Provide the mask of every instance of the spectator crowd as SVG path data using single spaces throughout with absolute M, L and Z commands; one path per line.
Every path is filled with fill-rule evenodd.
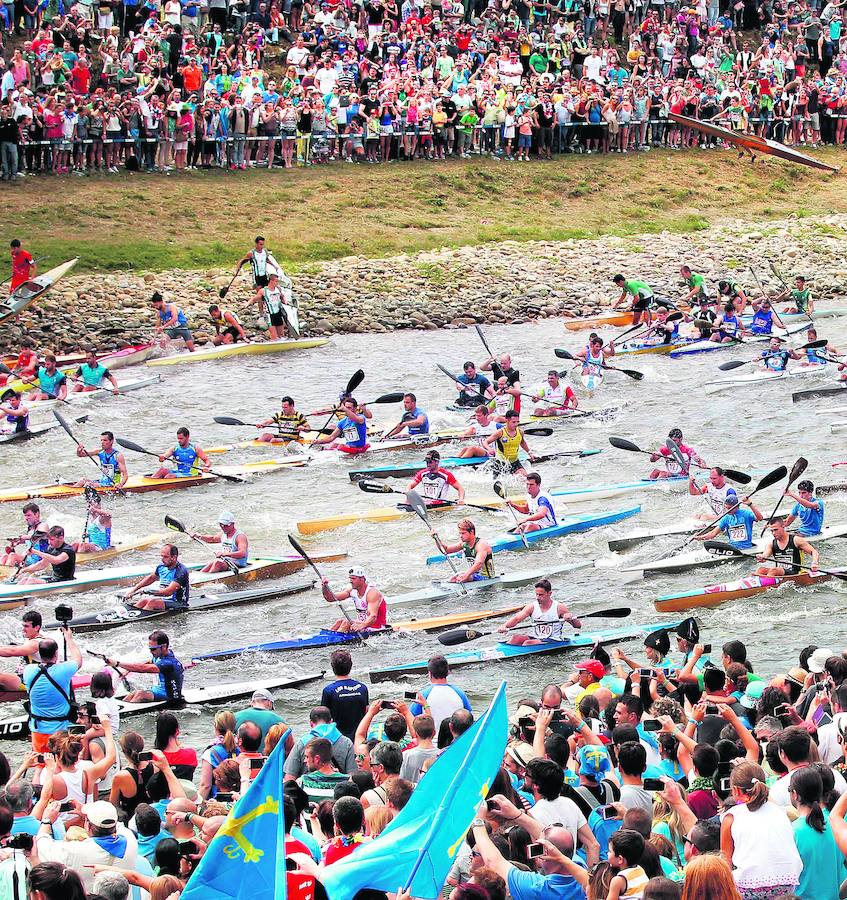
M 2 0 L 0 24 L 4 26 L 0 82 L 0 156 L 4 180 L 24 174 L 115 173 L 122 169 L 171 173 L 200 168 L 290 167 L 340 161 L 372 163 L 486 154 L 501 160 L 549 159 L 564 152 L 623 152 L 714 147 L 714 140 L 668 120 L 669 112 L 702 118 L 795 145 L 844 142 L 847 64 L 844 2 L 811 0 L 696 0 L 690 5 L 670 0 L 293 0 Z

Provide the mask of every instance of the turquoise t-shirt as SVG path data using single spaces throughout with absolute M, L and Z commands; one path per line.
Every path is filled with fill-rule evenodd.
M 829 824 L 829 812 L 824 809 L 824 817 L 827 823 L 826 830 L 822 834 L 809 826 L 804 818 L 799 818 L 792 823 L 795 842 L 803 863 L 803 869 L 795 893 L 802 900 L 838 900 L 840 884 L 847 876 L 847 866 L 844 858 L 837 848 L 832 830 Z

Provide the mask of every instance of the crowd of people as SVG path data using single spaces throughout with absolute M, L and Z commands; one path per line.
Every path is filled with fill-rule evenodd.
M 788 670 L 771 677 L 758 673 L 744 643 L 734 638 L 715 648 L 701 641 L 697 620 L 687 618 L 675 630 L 649 633 L 639 654 L 595 647 L 590 656 L 569 661 L 537 695 L 520 699 L 512 711 L 503 761 L 478 809 L 464 810 L 470 825 L 443 888 L 455 900 L 619 900 L 839 900 L 847 880 L 847 656 L 828 647 L 807 646 Z M 25 643 L 0 653 L 31 652 L 38 659 L 21 672 L 31 703 L 32 750 L 13 765 L 0 754 L 0 895 L 47 900 L 123 900 L 128 896 L 175 900 L 188 883 L 227 815 L 275 749 L 281 744 L 286 863 L 309 898 L 327 896 L 322 881 L 330 868 L 376 841 L 416 792 L 427 791 L 429 767 L 485 710 L 474 709 L 443 655 L 430 658 L 426 682 L 410 692 L 384 690 L 377 699 L 354 675 L 354 660 L 346 648 L 331 653 L 332 680 L 324 686 L 303 733 L 295 735 L 266 690 L 256 690 L 246 709 L 217 711 L 207 740 L 192 748 L 181 735 L 178 715 L 168 709 L 158 712 L 152 746 L 122 722 L 110 668 L 92 676 L 90 702 L 70 705 L 70 685 L 82 659 L 70 629 L 62 629 L 67 661 L 33 610 L 23 614 Z M 177 662 L 164 631 L 149 635 L 153 660 Z M 387 895 L 368 890 L 370 900 Z
M 199 168 L 291 167 L 340 160 L 366 163 L 485 154 L 504 160 L 550 159 L 553 154 L 714 147 L 715 140 L 668 120 L 669 112 L 702 118 L 792 144 L 844 143 L 846 120 L 844 3 L 813 0 L 696 0 L 689 6 L 676 0 L 415 0 L 131 0 L 3 0 L 0 23 L 5 25 L 0 63 L 0 155 L 4 180 L 24 174 L 117 173 L 121 168 L 169 173 Z

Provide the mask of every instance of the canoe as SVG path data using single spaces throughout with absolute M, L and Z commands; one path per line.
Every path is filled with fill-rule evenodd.
M 614 523 L 637 514 L 641 511 L 640 505 L 603 512 L 578 514 L 564 517 L 554 526 L 529 532 L 523 536 L 527 544 L 533 544 L 564 535 L 581 532 Z M 493 538 L 489 542 L 493 553 L 522 549 L 525 545 L 521 535 L 507 532 Z M 447 561 L 445 554 L 435 554 L 425 559 L 428 565 Z M 461 553 L 449 554 L 454 558 L 461 558 Z
M 325 673 L 321 672 L 292 677 L 282 675 L 268 678 L 218 684 L 214 684 L 198 688 L 184 688 L 180 703 L 170 704 L 166 701 L 154 701 L 146 703 L 128 703 L 120 699 L 117 700 L 121 718 L 153 712 L 169 707 L 178 708 L 188 705 L 199 705 L 224 703 L 249 697 L 256 689 L 273 690 L 295 689 L 322 679 Z M 26 740 L 29 736 L 28 717 L 25 715 L 0 720 L 0 740 Z
M 358 633 L 340 632 L 322 628 L 316 635 L 270 641 L 207 653 L 192 657 L 196 661 L 232 658 L 246 653 L 267 652 L 282 652 L 318 648 L 346 643 L 361 643 L 364 639 L 401 632 L 417 631 L 432 632 L 514 614 L 523 608 L 523 604 L 494 610 L 480 610 L 393 623 L 389 627 Z
M 847 390 L 847 381 L 840 381 L 833 384 L 825 385 L 792 393 L 792 402 L 796 403 L 804 400 L 813 399 L 821 397 L 828 397 L 834 394 L 840 394 Z
M 144 361 L 155 351 L 156 345 L 149 343 L 133 345 L 98 356 L 103 365 L 111 371 Z M 64 371 L 69 367 L 77 366 L 86 361 L 87 352 L 80 350 L 72 353 L 56 355 L 57 365 Z M 16 364 L 18 355 L 6 355 L 2 361 L 10 368 Z
M 73 619 L 68 625 L 77 633 L 94 632 L 161 618 L 191 613 L 212 611 L 232 606 L 286 596 L 308 590 L 315 584 L 314 578 L 288 585 L 269 586 L 240 591 L 226 591 L 221 593 L 192 595 L 189 602 L 189 608 L 184 610 L 142 610 L 123 604 L 92 614 Z M 57 629 L 60 623 L 54 622 L 44 626 L 48 629 Z
M 238 343 L 230 345 L 214 346 L 190 352 L 185 352 L 149 360 L 145 363 L 149 366 L 165 366 L 223 359 L 247 355 L 261 355 L 319 347 L 328 343 L 328 338 L 309 338 L 296 340 L 286 339 L 274 341 Z
M 89 553 L 77 553 L 77 566 L 93 563 L 98 563 L 107 561 L 125 553 L 147 549 L 155 544 L 165 541 L 168 536 L 164 534 L 149 534 L 144 536 L 117 542 L 116 544 L 107 549 Z M 11 566 L 0 566 L 0 578 L 7 578 L 15 568 Z
M 114 567 L 81 572 L 73 580 L 39 584 L 0 584 L 0 601 L 39 597 L 59 593 L 76 593 L 139 580 L 151 572 L 156 565 L 152 562 L 145 565 Z M 228 572 L 204 573 L 198 572 L 207 562 L 185 563 L 191 574 L 191 586 L 211 584 L 237 584 L 265 578 L 283 577 L 300 570 L 307 564 L 297 553 L 278 557 L 259 558 L 237 573 Z M 345 558 L 347 553 L 333 553 L 320 555 L 311 554 L 314 561 L 332 561 Z
M 657 630 L 673 630 L 679 625 L 678 621 L 664 621 L 618 628 L 603 629 L 590 632 L 578 632 L 570 639 L 546 642 L 538 645 L 512 645 L 502 642 L 491 646 L 468 649 L 444 655 L 451 669 L 478 663 L 494 662 L 559 653 L 577 649 L 589 650 L 597 644 L 608 644 L 637 638 Z M 369 671 L 370 682 L 393 680 L 408 675 L 424 676 L 427 671 L 428 659 Z
M 69 404 L 75 405 L 113 397 L 111 383 L 107 382 L 108 387 L 86 392 L 74 392 L 69 389 L 66 399 L 68 403 L 64 403 L 59 399 L 25 402 L 26 407 L 33 413 L 49 410 Z M 150 386 L 161 381 L 161 376 L 155 375 L 117 383 L 120 395 Z
M 721 390 L 727 388 L 738 388 L 773 381 L 790 379 L 800 377 L 825 375 L 832 372 L 834 367 L 826 364 L 802 367 L 798 366 L 779 371 L 758 368 L 748 372 L 710 381 L 703 382 L 703 387 L 712 390 Z
M 60 427 L 60 423 L 56 420 L 48 422 L 34 425 L 22 432 L 14 432 L 4 433 L 0 432 L 0 443 L 9 443 L 18 442 L 42 435 L 57 427 Z M 83 415 L 72 418 L 72 421 L 78 424 L 87 421 L 89 415 Z
M 813 585 L 828 580 L 831 576 L 823 574 L 802 573 L 794 576 L 749 576 L 733 581 L 694 589 L 678 593 L 661 596 L 653 602 L 658 612 L 681 612 L 696 608 L 713 608 L 733 600 L 749 598 L 785 584 L 792 584 L 800 586 Z
M 122 490 L 126 493 L 135 493 L 158 492 L 209 484 L 222 480 L 213 475 L 205 474 L 197 476 L 156 479 L 143 475 L 131 475 Z M 85 488 L 75 486 L 74 482 L 0 491 L 0 503 L 11 502 L 24 502 L 31 499 L 65 499 L 82 495 Z M 270 460 L 238 466 L 226 466 L 216 467 L 216 471 L 235 476 L 248 476 L 254 474 L 263 474 L 286 468 L 299 467 L 307 464 L 307 460 L 301 457 L 292 457 L 288 459 Z M 116 487 L 98 485 L 97 492 L 109 494 L 116 492 Z
M 43 295 L 62 277 L 66 274 L 76 265 L 78 258 L 74 258 L 21 284 L 5 299 L 0 302 L 0 323 L 18 315 L 34 303 Z
M 730 349 L 749 344 L 767 343 L 773 335 L 784 338 L 791 335 L 806 331 L 808 326 L 808 320 L 804 317 L 804 322 L 790 326 L 786 329 L 774 328 L 772 335 L 745 335 L 742 341 L 734 341 L 726 343 L 715 342 L 708 340 L 696 341 L 671 351 L 670 357 L 674 359 L 691 355 Z

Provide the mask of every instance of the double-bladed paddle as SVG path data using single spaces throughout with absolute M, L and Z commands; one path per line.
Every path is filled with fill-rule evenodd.
M 147 450 L 134 442 L 124 438 L 116 437 L 115 442 L 123 448 L 143 455 L 147 455 L 159 459 L 160 454 Z M 205 469 L 199 474 L 209 474 L 230 482 L 242 484 L 246 482 L 246 479 L 242 477 L 219 472 L 211 469 Z
M 452 646 L 469 642 L 480 637 L 500 634 L 500 632 L 482 632 L 475 629 L 465 628 L 460 628 L 440 633 L 437 638 L 440 643 L 447 646 Z M 582 614 L 578 616 L 579 619 L 590 618 L 624 618 L 630 615 L 632 609 L 628 607 L 619 607 Z M 529 624 L 516 626 L 513 631 L 532 628 L 536 628 L 536 623 L 527 623 Z
M 365 374 L 363 370 L 359 369 L 349 379 L 342 394 L 342 398 L 351 395 L 362 382 L 365 378 Z M 329 425 L 336 413 L 340 407 L 333 404 L 330 414 L 325 423 L 319 431 L 322 433 Z
M 632 326 L 620 334 L 611 339 L 611 343 L 617 344 L 623 337 L 635 330 L 643 327 L 645 323 L 640 321 L 638 324 Z M 682 312 L 678 311 L 669 314 L 665 320 L 666 323 L 671 323 L 681 321 L 684 317 Z M 643 331 L 644 336 L 653 329 L 653 325 L 648 325 Z M 636 334 L 633 339 L 640 336 Z
M 323 575 L 315 563 L 309 556 L 297 539 L 288 533 L 288 538 L 289 542 L 293 548 L 313 570 L 321 583 L 323 589 Z M 343 605 L 343 600 L 338 605 L 347 621 L 352 625 L 352 620 Z M 364 643 L 363 637 L 351 628 L 350 633 L 356 636 L 360 643 Z
M 612 446 L 618 449 L 645 454 L 649 456 L 653 453 L 650 451 L 644 450 L 629 440 L 614 436 L 610 436 L 609 441 Z M 746 473 L 730 469 L 723 469 L 725 477 L 740 484 L 748 484 L 752 480 L 751 476 Z M 678 460 L 677 453 L 679 453 L 679 446 L 669 438 L 665 444 Z M 699 465 L 690 461 L 685 461 L 683 457 L 683 461 L 690 465 L 705 469 L 709 467 Z
M 482 329 L 479 324 L 475 324 L 474 327 L 486 351 L 491 359 L 494 360 L 495 358 L 494 354 L 487 342 Z
M 449 554 L 446 550 L 437 533 L 432 530 L 428 518 L 426 505 L 422 497 L 415 490 L 409 490 L 406 494 L 406 502 L 428 528 L 431 536 L 439 550 L 445 557 L 455 576 L 459 575 L 458 571 Z M 457 582 L 461 590 L 463 595 L 467 595 L 468 591 L 462 582 Z
M 756 557 L 756 552 L 745 551 L 738 548 L 727 542 L 719 541 L 707 541 L 704 546 L 709 551 L 719 555 L 730 556 L 739 558 L 744 557 Z M 800 563 L 795 563 L 792 561 L 789 565 L 796 568 L 828 575 L 840 580 L 847 581 L 847 572 L 827 569 L 816 568 Z
M 196 537 L 178 520 L 169 515 L 165 515 L 164 520 L 166 527 L 186 535 L 192 540 L 206 549 L 207 551 L 211 549 L 210 545 Z M 223 557 L 218 557 L 216 554 L 216 559 L 222 561 L 233 574 L 237 574 L 239 570 L 235 562 L 231 559 Z
M 506 508 L 508 509 L 515 523 L 516 527 L 511 533 L 517 533 L 520 537 L 524 547 L 528 549 L 529 545 L 524 531 L 520 528 L 520 524 L 515 511 L 511 505 L 508 498 L 508 493 L 503 483 L 499 480 L 495 480 L 493 487 L 496 494 L 505 501 Z
M 380 494 L 399 494 L 405 496 L 406 491 L 398 490 L 393 488 L 381 481 L 367 479 L 363 479 L 356 482 L 357 486 L 363 491 L 367 493 Z M 500 511 L 498 507 L 484 505 L 464 502 L 462 503 L 456 500 L 448 499 L 439 499 L 436 501 L 439 505 L 462 506 L 487 511 L 496 512 Z
M 729 361 L 718 366 L 718 369 L 722 371 L 729 371 L 751 363 L 761 362 L 763 357 L 759 357 L 751 360 L 739 360 Z M 824 339 L 819 339 L 794 348 L 795 350 L 818 349 L 824 347 L 828 344 L 828 340 Z
M 89 458 L 102 477 L 103 471 L 95 459 L 91 456 L 89 456 L 83 445 L 75 435 L 69 423 L 62 414 L 56 410 L 52 410 L 53 414 L 63 429 L 82 451 L 86 458 Z M 124 496 L 126 492 L 121 487 L 115 486 L 115 490 L 119 495 Z
M 785 487 L 786 492 L 790 487 L 805 471 L 808 466 L 808 460 L 802 457 L 796 460 L 789 473 L 787 482 Z M 760 534 L 763 535 L 768 525 L 774 518 L 785 496 L 785 491 L 779 498 L 770 516 L 767 518 Z
M 641 381 L 644 377 L 644 373 L 634 370 L 611 366 L 604 363 L 597 363 L 592 361 L 590 365 L 605 369 L 622 373 L 635 380 Z M 558 358 L 568 360 L 583 365 L 584 361 L 574 356 L 569 351 L 559 348 L 555 348 L 554 353 Z

